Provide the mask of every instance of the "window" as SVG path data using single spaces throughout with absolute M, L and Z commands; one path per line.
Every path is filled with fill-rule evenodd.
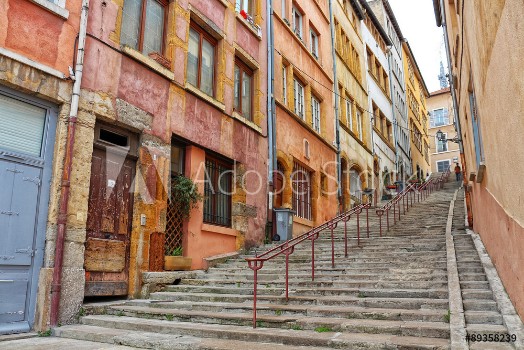
M 294 211 L 296 216 L 306 219 L 310 220 L 312 219 L 311 210 L 311 173 L 301 165 L 295 162 L 294 164 L 292 178 L 292 208 Z
M 438 161 L 436 162 L 437 166 L 437 172 L 443 172 L 447 171 L 450 167 L 451 164 L 449 160 L 446 160 L 442 161 Z
M 289 22 L 287 20 L 287 0 L 282 0 L 282 2 L 281 7 L 282 5 L 281 13 L 282 17 L 286 22 L 289 26 Z
M 392 142 L 392 123 L 388 121 L 386 121 L 387 133 L 386 138 L 387 136 L 388 141 Z
M 232 183 L 232 169 L 231 165 L 206 155 L 205 166 L 204 204 L 203 217 L 204 222 L 222 226 L 231 226 L 231 205 Z
M 312 96 L 311 100 L 312 120 L 312 125 L 313 129 L 319 133 L 320 133 L 320 104 L 319 100 Z
M 360 177 L 356 169 L 350 169 L 349 174 L 350 172 L 350 194 L 353 196 L 357 196 L 358 194 L 362 189 L 362 182 Z
M 284 105 L 288 106 L 287 105 L 287 68 L 284 64 L 282 67 L 282 85 L 283 101 Z
M 252 102 L 253 80 L 253 72 L 246 65 L 241 62 L 237 60 L 235 63 L 234 72 L 234 110 L 241 114 L 245 118 L 248 120 L 252 120 Z
M 317 33 L 313 30 L 310 30 L 310 50 L 313 56 L 317 59 L 319 58 L 318 45 L 319 38 Z
M 164 45 L 165 24 L 167 0 L 125 0 L 123 9 L 121 35 L 121 44 L 131 47 L 147 55 L 154 52 L 161 54 L 163 53 Z
M 346 121 L 349 128 L 351 130 L 353 129 L 352 110 L 352 101 L 346 98 Z
M 292 11 L 292 28 L 296 35 L 301 39 L 302 39 L 302 33 L 303 35 L 302 26 L 302 22 L 303 16 L 301 12 L 293 6 Z
M 448 151 L 447 142 L 448 141 L 441 141 L 437 139 L 436 138 L 437 149 L 437 153 L 444 152 Z M 447 133 L 443 133 L 444 137 L 447 138 Z
M 362 117 L 362 113 L 361 111 L 357 109 L 356 115 L 357 119 L 357 128 L 358 136 L 362 141 L 363 137 L 363 130 Z
M 237 0 L 236 3 L 239 10 L 239 12 L 243 11 L 247 14 L 253 14 L 253 4 L 254 0 Z
M 449 124 L 448 109 L 446 108 L 442 108 L 431 111 L 430 116 L 430 127 L 436 127 L 440 126 L 447 125 Z
M 474 140 L 476 160 L 477 168 L 481 162 L 484 162 L 484 153 L 483 149 L 482 136 L 481 132 L 480 127 L 478 112 L 476 103 L 476 99 L 474 91 L 470 91 L 469 97 L 470 101 L 470 107 L 472 118 L 472 123 Z
M 301 119 L 305 119 L 304 106 L 304 87 L 295 77 L 294 82 L 294 111 Z
M 214 96 L 214 68 L 216 41 L 206 33 L 197 25 L 191 24 L 189 35 L 189 37 L 187 71 L 187 81 L 191 84 L 210 96 Z

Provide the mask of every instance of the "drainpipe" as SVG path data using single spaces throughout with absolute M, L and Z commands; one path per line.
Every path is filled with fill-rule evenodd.
M 335 41 L 335 32 L 333 14 L 332 4 L 332 0 L 329 0 L 330 27 L 331 33 L 331 49 L 333 64 L 333 89 L 335 96 L 335 138 L 337 153 L 336 152 L 337 172 L 337 195 L 339 203 L 339 208 L 341 208 L 343 204 L 342 201 L 342 196 L 341 181 L 342 177 L 341 170 L 340 139 L 340 133 L 339 112 L 340 108 L 339 103 L 338 93 L 337 66 L 336 62 Z
M 399 123 L 396 116 L 395 109 L 395 99 L 394 92 L 395 92 L 393 79 L 395 79 L 395 75 L 393 72 L 392 65 L 393 57 L 392 50 L 395 49 L 393 46 L 389 46 L 388 59 L 388 68 L 390 80 L 390 91 L 392 95 L 391 97 L 392 107 L 392 117 L 395 127 L 393 128 L 394 132 L 395 152 L 397 179 L 398 182 L 398 176 L 400 167 L 399 165 L 400 161 L 399 150 Z
M 57 326 L 58 322 L 60 302 L 63 259 L 69 196 L 70 190 L 70 179 L 72 167 L 73 153 L 73 149 L 75 137 L 75 129 L 79 102 L 86 36 L 89 0 L 83 0 L 78 41 L 77 57 L 75 71 L 75 79 L 71 101 L 71 107 L 68 125 L 65 157 L 61 183 L 60 202 L 55 250 L 54 266 L 51 293 L 51 301 L 50 322 L 51 326 Z
M 267 91 L 267 111 L 268 133 L 268 169 L 269 175 L 268 177 L 270 190 L 268 200 L 268 207 L 271 208 L 272 221 L 273 225 L 272 232 L 273 236 L 276 232 L 276 223 L 273 216 L 273 202 L 275 190 L 275 184 L 277 165 L 276 136 L 276 107 L 274 93 L 274 51 L 273 18 L 273 13 L 272 0 L 266 0 L 266 17 L 269 21 L 266 23 L 267 29 L 267 39 L 268 45 L 267 50 L 267 80 L 268 84 Z
M 441 12 L 441 25 L 443 29 L 445 46 L 446 48 L 446 56 L 448 64 L 448 68 L 450 88 L 453 104 L 455 120 L 454 122 L 456 131 L 460 140 L 462 139 L 461 127 L 459 117 L 459 112 L 455 90 L 454 86 L 452 70 L 452 63 L 450 57 L 450 50 L 449 41 L 447 33 L 447 26 L 444 7 L 444 1 L 440 0 Z M 459 148 L 461 155 L 464 151 L 462 141 L 458 142 Z

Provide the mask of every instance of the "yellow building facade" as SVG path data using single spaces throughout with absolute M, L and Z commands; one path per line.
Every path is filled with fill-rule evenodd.
M 341 178 L 342 206 L 346 209 L 352 205 L 363 201 L 362 192 L 365 188 L 371 187 L 372 181 L 372 167 L 373 163 L 369 108 L 365 67 L 365 57 L 364 46 L 361 29 L 361 21 L 365 15 L 363 10 L 356 2 L 347 0 L 339 0 L 334 3 L 334 13 L 335 41 L 337 90 L 339 122 L 340 126 Z
M 431 167 L 429 157 L 428 115 L 426 100 L 429 96 L 429 93 L 408 41 L 403 41 L 402 45 L 404 70 L 405 74 L 406 95 L 409 123 L 411 157 L 413 173 L 413 179 L 425 179 L 426 175 L 431 172 Z

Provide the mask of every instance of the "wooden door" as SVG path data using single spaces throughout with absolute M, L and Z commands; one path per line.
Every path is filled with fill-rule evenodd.
M 86 272 L 85 296 L 97 296 L 128 295 L 129 246 L 131 231 L 133 196 L 131 187 L 136 165 L 136 161 L 127 156 L 125 152 L 111 151 L 110 148 L 105 149 L 94 147 L 92 160 L 91 177 L 87 225 L 87 235 L 84 265 Z

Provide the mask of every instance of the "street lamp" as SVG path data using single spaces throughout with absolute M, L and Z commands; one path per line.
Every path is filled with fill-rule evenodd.
M 438 141 L 444 142 L 448 141 L 456 143 L 460 143 L 462 141 L 458 136 L 458 135 L 451 139 L 447 139 L 447 138 L 441 130 L 439 129 L 436 134 Z

